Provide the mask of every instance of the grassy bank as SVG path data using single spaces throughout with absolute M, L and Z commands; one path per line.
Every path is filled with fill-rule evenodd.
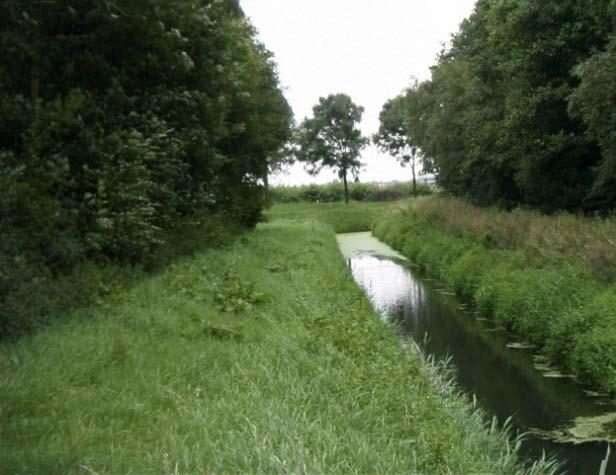
M 221 472 L 320 473 L 517 473 L 519 467 L 504 433 L 486 424 L 430 366 L 422 365 L 412 353 L 402 348 L 392 332 L 375 314 L 347 271 L 330 227 L 315 222 L 303 223 L 278 220 L 258 227 L 225 249 L 204 251 L 129 289 L 113 293 L 99 306 L 31 336 L 0 346 L 0 465 L 7 474 L 217 473 Z
M 379 222 L 375 229 L 375 234 L 414 261 L 426 272 L 449 284 L 460 297 L 473 304 L 483 316 L 490 317 L 527 340 L 540 344 L 552 360 L 584 381 L 616 394 L 616 288 L 614 284 L 616 257 L 616 221 L 592 219 L 570 215 L 544 216 L 528 211 L 503 212 L 492 209 L 479 209 L 457 200 L 432 197 L 413 202 L 397 213 Z

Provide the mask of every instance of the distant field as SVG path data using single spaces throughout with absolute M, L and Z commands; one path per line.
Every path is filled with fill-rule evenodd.
M 296 221 L 311 221 L 320 222 L 330 225 L 338 233 L 350 232 L 369 231 L 378 219 L 382 218 L 401 206 L 402 201 L 364 202 L 351 201 L 347 206 L 343 202 L 331 203 L 302 203 L 274 204 L 266 214 L 267 218 L 271 220 L 282 219 Z
M 65 318 L 37 334 L 0 345 L 0 472 L 10 474 L 71 474 L 336 473 L 524 473 L 505 432 L 486 426 L 485 419 L 446 382 L 443 374 L 402 347 L 390 328 L 376 315 L 347 270 L 331 228 L 317 221 L 324 219 L 343 231 L 363 228 L 390 209 L 384 204 L 354 205 L 275 207 L 270 214 L 280 217 L 247 233 L 223 249 L 209 249 L 175 264 L 157 276 L 142 279 L 132 288 L 118 289 L 97 306 Z M 549 473 L 540 464 L 532 474 Z

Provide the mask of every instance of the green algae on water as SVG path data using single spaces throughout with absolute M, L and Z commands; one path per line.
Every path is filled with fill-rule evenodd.
M 551 440 L 558 443 L 564 443 L 581 444 L 591 442 L 603 442 L 616 443 L 616 412 L 606 414 L 592 417 L 579 417 L 575 419 L 570 426 L 549 431 L 537 430 L 530 431 L 539 437 Z
M 346 259 L 362 254 L 372 254 L 404 260 L 408 260 L 404 256 L 399 253 L 373 236 L 370 232 L 358 232 L 352 233 L 337 234 L 336 238 L 341 252 Z

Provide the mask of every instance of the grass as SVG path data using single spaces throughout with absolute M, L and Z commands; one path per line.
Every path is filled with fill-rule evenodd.
M 82 259 L 71 268 L 53 272 L 51 268 L 34 259 L 29 262 L 16 250 L 8 262 L 0 258 L 0 339 L 17 338 L 24 334 L 36 332 L 66 315 L 68 309 L 75 309 L 88 306 L 103 300 L 106 295 L 142 279 L 150 273 L 158 271 L 183 256 L 193 255 L 196 249 L 204 248 L 204 242 L 210 247 L 219 246 L 237 237 L 243 228 L 224 216 L 204 212 L 195 216 L 177 221 L 172 229 L 163 234 L 164 242 L 138 263 L 133 265 L 126 261 L 92 260 Z
M 510 213 L 489 209 L 479 209 L 454 199 L 432 197 L 411 202 L 397 213 L 383 219 L 375 226 L 375 234 L 414 261 L 424 271 L 446 283 L 463 299 L 473 304 L 483 316 L 492 318 L 524 339 L 540 344 L 549 357 L 583 381 L 616 395 L 616 287 L 611 282 L 616 252 L 610 247 L 616 221 L 589 219 L 570 215 L 546 216 L 520 210 Z M 602 256 L 602 265 L 598 265 L 598 255 Z
M 296 203 L 274 204 L 266 214 L 267 218 L 271 220 L 282 219 L 298 222 L 320 222 L 330 226 L 338 233 L 369 231 L 378 219 L 390 213 L 400 206 L 400 202 L 360 202 L 352 201 L 347 205 L 340 203 Z
M 5 474 L 264 473 L 548 473 L 552 469 L 542 461 L 529 470 L 522 468 L 505 431 L 486 424 L 483 414 L 471 408 L 436 366 L 421 362 L 413 352 L 403 349 L 391 330 L 378 318 L 351 277 L 338 250 L 331 227 L 315 222 L 277 220 L 260 226 L 224 249 L 210 249 L 180 262 L 130 288 L 118 290 L 94 308 L 78 312 L 40 332 L 0 346 L 0 466 Z M 347 216 L 348 208 L 337 211 L 327 208 L 324 216 Z M 379 210 L 369 207 L 366 216 Z M 290 211 L 278 208 L 272 214 Z

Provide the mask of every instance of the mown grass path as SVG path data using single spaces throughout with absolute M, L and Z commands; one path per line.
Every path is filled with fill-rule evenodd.
M 390 329 L 377 317 L 345 267 L 330 227 L 321 224 L 278 221 L 260 226 L 224 249 L 208 250 L 134 286 L 105 303 L 40 333 L 0 347 L 0 473 L 17 474 L 265 473 L 516 473 L 517 462 L 502 431 L 486 428 L 483 419 L 409 351 L 402 348 Z

